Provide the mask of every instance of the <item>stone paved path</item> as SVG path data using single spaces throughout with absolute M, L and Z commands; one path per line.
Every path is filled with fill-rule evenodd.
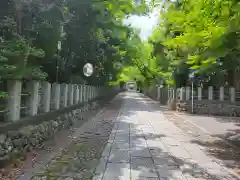
M 29 166 L 29 163 L 26 164 L 22 170 L 23 172 L 15 178 L 7 179 L 8 180 L 90 180 L 93 178 L 95 170 L 100 161 L 101 154 L 108 142 L 109 137 L 112 129 L 118 116 L 119 110 L 121 106 L 122 102 L 121 94 L 114 99 L 110 102 L 101 110 L 94 116 L 87 121 L 82 123 L 78 124 L 71 128 L 72 133 L 66 133 L 67 137 L 56 137 L 56 141 L 69 141 L 62 143 L 57 147 L 52 148 L 56 150 L 47 152 L 44 151 L 34 164 L 34 166 Z M 94 111 L 90 112 L 94 114 Z
M 144 97 L 140 94 L 127 92 L 125 95 L 122 107 L 113 127 L 112 131 L 105 148 L 101 155 L 101 158 L 99 164 L 95 170 L 93 180 L 234 180 L 239 178 L 233 176 L 226 168 L 216 163 L 203 151 L 202 147 L 197 144 L 192 143 L 193 138 L 181 130 L 170 121 L 166 119 L 163 113 L 159 110 L 158 106 L 149 99 Z

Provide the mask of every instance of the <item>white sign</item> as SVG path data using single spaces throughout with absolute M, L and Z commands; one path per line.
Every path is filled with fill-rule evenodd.
M 190 73 L 189 76 L 190 78 L 194 78 L 194 73 Z
M 61 50 L 61 41 L 58 41 L 58 44 L 57 49 L 60 50 Z
M 86 63 L 83 68 L 83 71 L 84 75 L 88 77 L 92 75 L 93 73 L 93 68 L 92 64 L 88 63 Z

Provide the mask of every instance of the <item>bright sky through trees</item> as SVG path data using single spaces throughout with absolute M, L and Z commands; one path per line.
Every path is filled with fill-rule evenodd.
M 140 36 L 142 40 L 147 40 L 150 35 L 151 37 L 151 33 L 152 35 L 153 30 L 157 25 L 159 17 L 159 10 L 160 9 L 156 8 L 154 10 L 147 15 L 143 15 L 137 16 L 139 15 L 133 15 L 129 17 L 130 18 L 124 20 L 124 23 L 127 24 L 131 25 L 134 28 L 140 29 Z

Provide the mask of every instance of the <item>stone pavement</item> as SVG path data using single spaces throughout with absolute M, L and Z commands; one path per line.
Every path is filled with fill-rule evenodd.
M 200 145 L 193 143 L 192 144 L 193 138 L 180 129 L 170 121 L 166 119 L 163 113 L 154 102 L 140 94 L 129 92 L 125 94 L 123 106 L 122 107 L 113 127 L 111 134 L 105 148 L 101 155 L 100 163 L 99 164 L 94 172 L 94 176 L 92 180 L 232 180 L 239 178 L 235 176 L 223 166 L 213 161 L 212 158 L 205 153 Z
M 166 108 L 161 106 L 160 108 L 164 114 L 167 119 L 175 124 L 179 128 L 183 131 L 193 139 L 191 142 L 200 145 L 204 152 L 211 156 L 212 160 L 228 168 L 235 173 L 240 174 L 240 147 L 239 141 L 229 140 L 226 138 L 229 136 L 229 132 L 225 131 L 230 127 L 238 126 L 234 124 L 236 118 L 212 117 L 205 117 L 201 115 L 193 115 L 185 113 L 177 113 Z M 235 132 L 237 127 L 232 129 Z M 226 124 L 225 128 L 222 127 Z
M 0 179 L 3 180 L 91 180 L 101 157 L 101 153 L 105 147 L 116 119 L 123 100 L 121 94 L 120 94 L 105 105 L 105 107 L 100 110 L 95 110 L 90 112 L 88 117 L 84 120 L 80 120 L 71 128 L 56 135 L 53 141 L 51 140 L 49 143 L 45 142 L 43 148 L 30 153 L 26 160 L 22 162 L 20 166 L 2 171 L 0 171 Z

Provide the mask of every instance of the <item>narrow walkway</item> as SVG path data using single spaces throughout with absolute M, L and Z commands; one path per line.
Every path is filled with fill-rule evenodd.
M 213 161 L 204 151 L 200 146 L 194 143 L 194 139 L 182 131 L 170 121 L 166 119 L 163 113 L 159 110 L 158 105 L 153 103 L 150 99 L 146 98 L 139 94 L 130 92 L 125 94 L 121 110 L 114 125 L 108 142 L 102 154 L 102 157 L 93 177 L 93 180 L 233 180 L 238 178 L 232 176 L 227 169 Z

